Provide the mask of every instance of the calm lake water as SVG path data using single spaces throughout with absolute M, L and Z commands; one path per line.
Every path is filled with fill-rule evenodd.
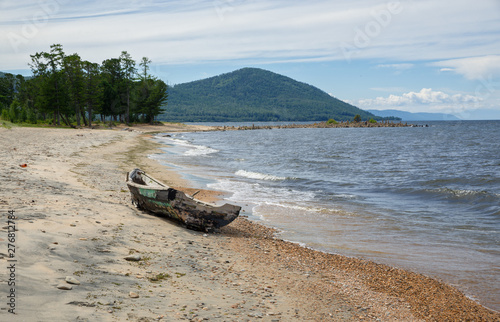
M 229 200 L 244 207 L 249 218 L 281 230 L 281 238 L 301 243 L 306 246 L 328 252 L 359 257 L 415 271 L 441 279 L 455 286 L 487 307 L 500 310 L 500 121 L 466 121 L 462 122 L 426 122 L 430 127 L 395 128 L 295 129 L 185 133 L 156 138 L 166 145 L 165 154 L 151 156 L 176 168 L 197 186 L 231 192 Z

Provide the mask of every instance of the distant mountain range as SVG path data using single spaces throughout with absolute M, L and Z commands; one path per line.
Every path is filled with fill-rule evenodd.
M 200 122 L 253 121 L 325 121 L 332 118 L 338 121 L 352 120 L 356 114 L 360 115 L 363 121 L 372 118 L 381 119 L 372 114 L 340 100 L 315 87 L 272 72 L 256 68 L 244 68 L 232 72 L 205 79 L 173 86 L 169 88 L 169 96 L 165 113 L 160 116 L 159 120 L 179 122 Z
M 366 110 L 375 115 L 382 117 L 389 117 L 391 116 L 399 118 L 403 121 L 446 121 L 459 120 L 461 119 L 451 114 L 437 113 L 414 113 L 389 109 L 391 110 Z

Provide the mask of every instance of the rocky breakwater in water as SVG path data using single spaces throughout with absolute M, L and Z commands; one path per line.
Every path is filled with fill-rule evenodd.
M 217 130 L 247 130 L 270 129 L 283 129 L 306 128 L 369 128 L 392 127 L 428 127 L 428 125 L 418 125 L 399 122 L 388 121 L 384 122 L 376 122 L 372 123 L 367 121 L 362 122 L 347 121 L 343 122 L 319 122 L 307 124 L 296 124 L 274 125 L 268 125 L 236 126 L 228 126 L 216 127 Z

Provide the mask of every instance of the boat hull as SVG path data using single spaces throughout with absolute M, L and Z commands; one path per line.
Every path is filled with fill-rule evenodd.
M 139 208 L 160 215 L 165 216 L 186 225 L 187 228 L 209 232 L 224 226 L 230 223 L 238 217 L 241 207 L 229 204 L 218 206 L 199 201 L 181 191 L 169 187 L 146 174 L 141 169 L 136 169 L 127 174 L 127 185 L 131 193 L 132 202 Z

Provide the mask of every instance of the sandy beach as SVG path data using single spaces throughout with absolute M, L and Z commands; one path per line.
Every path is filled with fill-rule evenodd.
M 139 167 L 173 187 L 192 193 L 189 184 L 173 171 L 146 156 L 161 152 L 157 143 L 150 139 L 152 132 L 201 131 L 208 127 L 170 124 L 163 126 L 139 126 L 109 130 L 31 128 L 0 128 L 1 151 L 0 156 L 2 186 L 0 190 L 0 209 L 3 217 L 0 234 L 0 295 L 0 321 L 348 321 L 500 321 L 500 314 L 483 307 L 447 284 L 420 274 L 359 259 L 319 252 L 276 238 L 272 229 L 255 224 L 242 217 L 214 234 L 188 230 L 172 221 L 137 210 L 131 203 L 125 180 L 127 171 Z M 203 191 L 195 196 L 201 200 L 214 201 L 224 197 L 224 192 Z

